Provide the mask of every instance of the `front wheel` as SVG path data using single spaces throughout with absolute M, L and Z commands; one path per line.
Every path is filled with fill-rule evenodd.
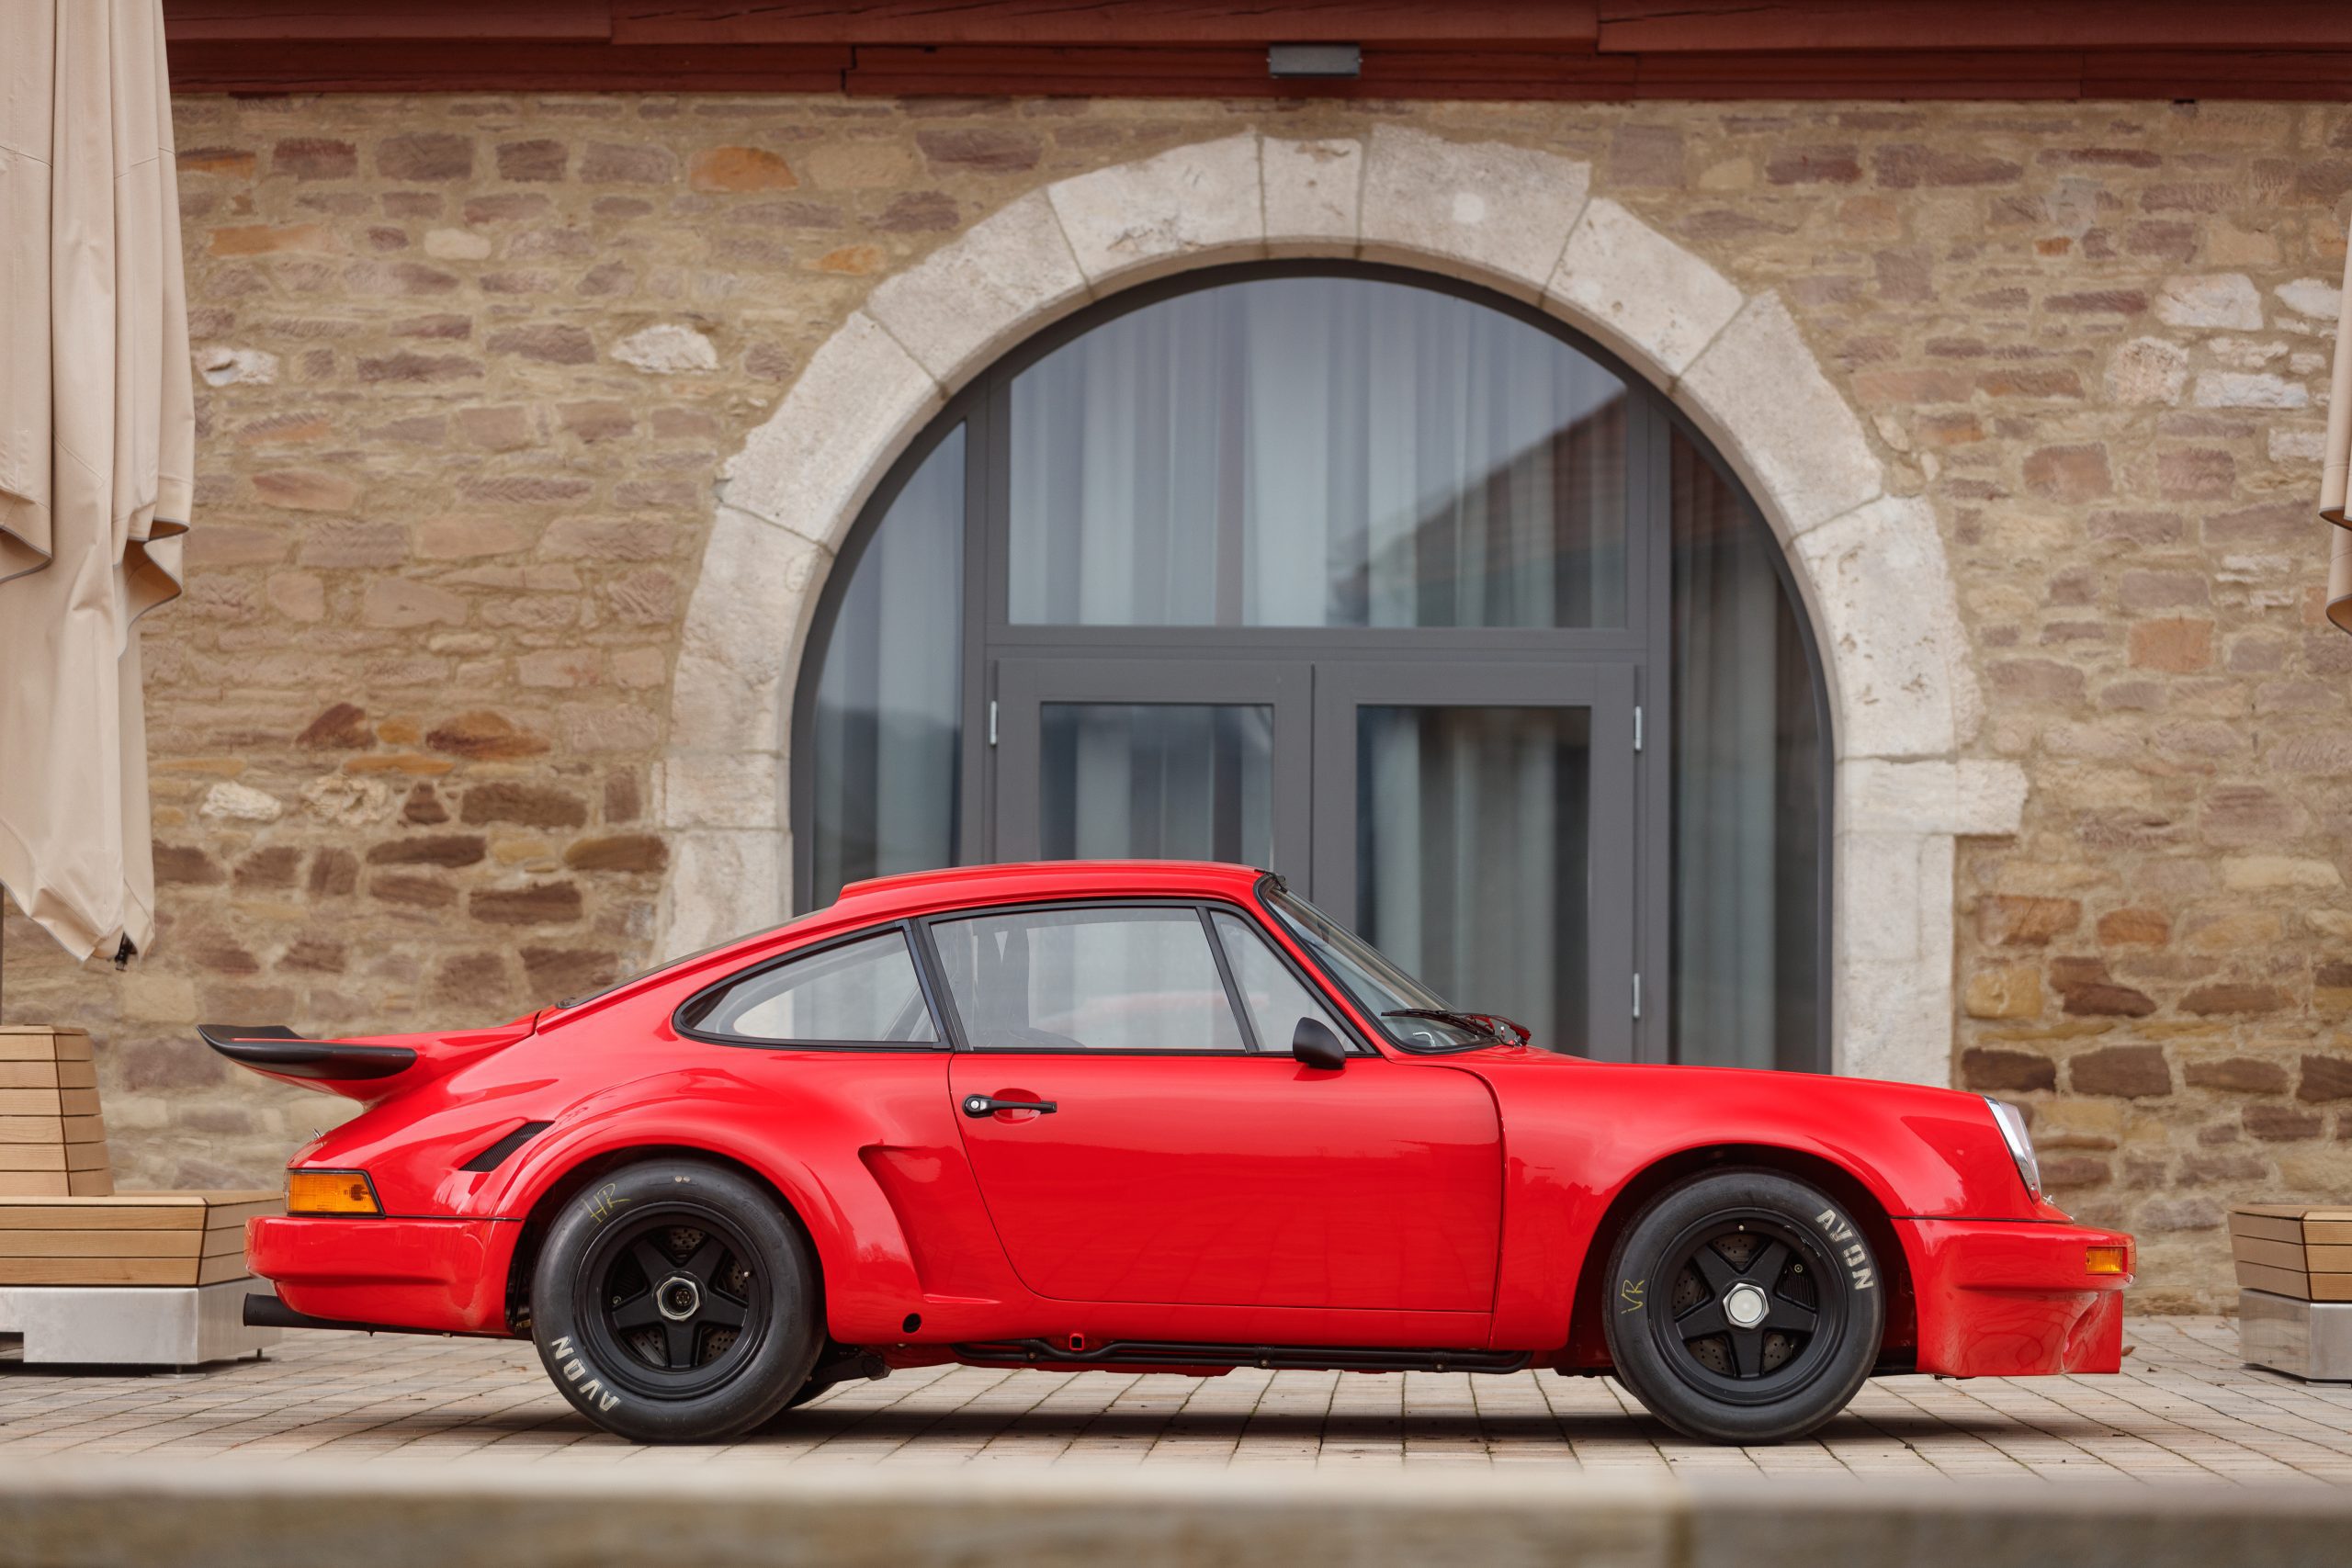
M 1807 1184 L 1772 1172 L 1743 1169 L 1702 1175 L 1663 1192 L 1642 1211 L 1615 1247 L 1608 1281 L 1607 1339 L 1619 1377 L 1652 1413 L 1684 1435 L 1731 1443 L 1770 1443 L 1798 1438 L 1819 1427 L 1850 1403 L 1876 1362 L 1883 1329 L 1883 1288 L 1871 1247 L 1838 1203 Z
M 662 1159 L 625 1168 L 571 1198 L 557 1216 L 535 1268 L 532 1287 L 533 1336 L 548 1375 L 575 1408 L 607 1430 L 640 1442 L 722 1441 L 750 1431 L 773 1416 L 806 1382 L 822 1343 L 817 1268 L 805 1236 L 766 1191 L 734 1171 L 698 1161 Z

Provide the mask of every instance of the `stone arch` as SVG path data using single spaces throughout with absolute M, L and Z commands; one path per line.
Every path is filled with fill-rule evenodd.
M 1381 126 L 1363 137 L 1302 141 L 1249 132 L 1062 179 L 1010 203 L 918 264 L 887 279 L 812 356 L 775 412 L 727 464 L 673 676 L 671 726 L 654 808 L 674 851 L 655 934 L 659 953 L 684 952 L 781 919 L 789 884 L 786 719 L 819 583 L 873 489 L 947 400 L 1008 347 L 1091 301 L 1176 270 L 1265 256 L 1361 257 L 1463 277 L 1526 300 L 1607 344 L 1689 415 L 1733 464 L 1788 553 L 1827 668 L 1835 763 L 1832 1036 L 1840 1072 L 1948 1082 L 1953 1009 L 1954 839 L 2018 830 L 2025 781 L 2016 763 L 1965 758 L 1982 711 L 1937 520 L 1924 499 L 1890 492 L 1884 465 L 1776 293 L 1747 292 L 1619 203 L 1589 194 L 1589 165 L 1538 150 Z

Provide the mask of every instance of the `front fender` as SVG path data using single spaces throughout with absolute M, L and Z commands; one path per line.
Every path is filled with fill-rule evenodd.
M 1714 1069 L 1580 1065 L 1560 1071 L 1532 1062 L 1485 1064 L 1505 1110 L 1505 1214 L 1493 1346 L 1540 1350 L 1557 1348 L 1568 1337 L 1586 1258 L 1616 1201 L 1648 1172 L 1725 1148 L 1747 1148 L 1797 1165 L 1815 1161 L 1843 1175 L 1885 1215 L 1962 1215 L 2030 1221 L 2051 1216 L 2030 1201 L 1988 1112 L 1974 1097 L 1916 1086 Z M 1914 1263 L 1907 1238 L 1899 1238 L 1906 1267 Z

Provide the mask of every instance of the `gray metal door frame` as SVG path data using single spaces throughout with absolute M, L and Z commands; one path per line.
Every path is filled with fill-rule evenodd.
M 1182 659 L 1001 658 L 995 664 L 994 756 L 996 762 L 993 860 L 1028 861 L 1042 855 L 1039 811 L 1042 800 L 1042 708 L 1048 704 L 1101 704 L 1269 707 L 1273 710 L 1273 869 L 1303 883 L 1309 873 L 1312 788 L 1312 667 L 1305 662 L 1195 656 Z
M 1627 1061 L 1653 1053 L 1637 1049 L 1635 1004 L 1637 882 L 1635 666 L 1626 664 L 1562 664 L 1513 661 L 1374 662 L 1349 660 L 1317 667 L 1315 706 L 1315 761 L 1322 776 L 1341 782 L 1324 790 L 1314 815 L 1312 897 L 1327 912 L 1353 924 L 1356 910 L 1359 782 L 1356 777 L 1358 713 L 1362 707 L 1561 707 L 1590 710 L 1587 906 L 1588 1021 L 1580 1052 L 1596 1059 Z

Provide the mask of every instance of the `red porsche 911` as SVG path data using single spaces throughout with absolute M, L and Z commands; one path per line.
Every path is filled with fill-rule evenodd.
M 1975 1095 L 1903 1083 L 1579 1060 L 1496 1015 L 1455 1008 L 1261 871 L 1207 863 L 1064 863 L 951 870 L 854 884 L 828 909 L 497 1028 L 322 1042 L 278 1028 L 205 1026 L 211 1046 L 257 1072 L 361 1100 L 368 1109 L 294 1156 L 286 1214 L 250 1222 L 249 1260 L 277 1290 L 247 1299 L 248 1322 L 532 1338 L 556 1386 L 591 1421 L 640 1441 L 719 1440 L 748 1432 L 840 1381 L 928 1364 L 1197 1372 L 1259 1368 L 1612 1373 L 1675 1429 L 1731 1443 L 1788 1439 L 1828 1421 L 1875 1371 L 2006 1376 L 2118 1370 L 2131 1238 L 2075 1224 L 2043 1198 L 2022 1114 Z

